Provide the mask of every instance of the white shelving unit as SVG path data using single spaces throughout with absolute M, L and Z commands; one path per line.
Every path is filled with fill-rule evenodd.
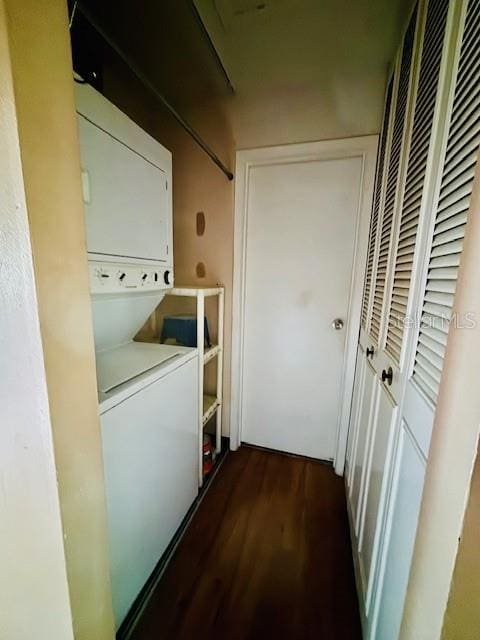
M 199 472 L 199 487 L 203 485 L 203 431 L 207 422 L 215 415 L 215 444 L 217 455 L 221 450 L 221 428 L 222 424 L 221 409 L 222 405 L 223 359 L 224 315 L 224 287 L 218 287 L 203 288 L 199 287 L 176 287 L 167 291 L 168 295 L 196 298 L 197 328 L 197 345 L 199 356 L 198 360 L 199 364 L 198 378 L 199 392 L 198 419 L 198 450 Z M 204 348 L 204 333 L 205 297 L 218 296 L 218 343 L 208 348 Z M 217 359 L 216 393 L 212 395 L 204 393 L 204 366 L 215 358 Z

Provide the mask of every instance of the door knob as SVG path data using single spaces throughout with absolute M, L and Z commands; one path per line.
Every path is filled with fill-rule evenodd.
M 339 330 L 343 329 L 344 325 L 344 321 L 342 319 L 338 318 L 337 318 L 333 320 L 332 325 L 333 328 L 338 331 Z
M 373 346 L 371 347 L 367 347 L 366 350 L 366 357 L 373 357 L 374 353 L 374 348 Z
M 393 372 L 392 367 L 389 367 L 388 370 L 383 369 L 382 371 L 381 378 L 383 383 L 387 382 L 389 387 L 390 386 L 391 386 L 393 379 Z

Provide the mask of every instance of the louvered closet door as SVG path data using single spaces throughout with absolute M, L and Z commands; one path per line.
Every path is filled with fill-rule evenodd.
M 361 325 L 364 330 L 367 330 L 369 319 L 369 313 L 370 297 L 372 286 L 372 280 L 374 276 L 374 268 L 376 249 L 376 244 L 379 225 L 380 204 L 382 197 L 383 180 L 387 148 L 394 82 L 393 76 L 389 82 L 387 88 L 382 129 L 377 160 L 374 197 L 370 228 L 366 272 L 363 296 Z
M 370 451 L 368 447 L 370 441 L 371 419 L 372 394 L 376 393 L 378 381 L 374 383 L 379 374 L 377 359 L 377 345 L 381 321 L 381 313 L 387 273 L 387 263 L 391 240 L 394 212 L 401 161 L 401 149 L 403 145 L 410 84 L 413 48 L 417 14 L 415 10 L 396 61 L 394 72 L 387 86 L 382 131 L 380 140 L 367 260 L 366 275 L 362 308 L 362 319 L 359 346 L 358 358 L 369 358 L 369 363 L 359 393 L 358 411 L 355 419 L 351 424 L 350 439 L 357 444 L 349 449 L 348 467 L 354 470 L 349 480 L 352 499 L 352 509 L 360 520 L 363 508 L 366 467 Z M 357 364 L 357 372 L 361 369 Z M 359 534 L 362 530 L 357 527 Z M 362 521 L 358 520 L 359 527 Z
M 392 113 L 392 106 L 394 95 L 396 91 L 396 79 L 393 75 L 387 86 L 382 131 L 380 139 L 377 163 L 374 193 L 367 258 L 366 273 L 363 296 L 360 338 L 357 353 L 357 360 L 355 374 L 355 398 L 352 406 L 348 440 L 349 444 L 346 459 L 346 467 L 348 471 L 346 479 L 348 490 L 350 513 L 354 526 L 354 536 L 358 533 L 357 523 L 359 518 L 362 499 L 361 488 L 363 481 L 365 460 L 367 447 L 369 420 L 374 379 L 376 374 L 371 364 L 366 362 L 366 346 L 371 343 L 367 331 L 371 310 L 371 292 L 374 275 L 377 237 L 379 225 L 380 209 L 384 179 L 384 170 L 388 151 L 389 129 Z
M 415 335 L 414 300 L 418 290 L 422 252 L 422 238 L 426 235 L 432 193 L 435 177 L 432 172 L 438 128 L 435 124 L 443 91 L 441 72 L 444 56 L 449 0 L 430 0 L 424 7 L 424 27 L 412 119 L 410 142 L 405 152 L 407 159 L 404 186 L 398 206 L 398 225 L 391 258 L 392 270 L 386 314 L 388 318 L 384 349 L 381 355 L 383 368 L 392 367 L 393 381 L 389 388 L 382 387 L 382 395 L 387 395 L 394 400 L 398 408 L 393 427 L 388 478 L 388 486 L 392 488 L 385 500 L 385 515 L 378 539 L 380 559 L 370 606 L 368 640 L 397 640 L 399 634 L 424 480 L 425 460 L 422 456 L 416 439 L 402 413 L 402 400 L 407 381 L 409 352 Z M 380 420 L 376 430 L 380 434 L 386 427 Z
M 413 372 L 407 386 L 405 411 L 407 419 L 423 450 L 427 454 L 443 366 L 449 326 L 452 319 L 452 310 L 474 175 L 480 142 L 480 3 L 474 0 L 462 3 L 463 11 L 460 17 L 460 27 L 454 62 L 454 72 L 447 111 L 448 117 L 443 133 L 444 140 L 435 196 L 432 206 L 433 218 L 427 245 L 427 257 L 425 267 L 425 279 L 421 284 L 418 311 L 420 326 L 413 356 Z M 460 322 L 467 322 L 469 318 L 460 318 Z
M 370 365 L 364 371 L 366 357 L 365 348 L 370 342 L 367 332 L 370 315 L 372 282 L 374 277 L 377 238 L 384 179 L 384 173 L 387 155 L 392 106 L 396 83 L 395 75 L 391 76 L 387 86 L 381 135 L 379 143 L 374 192 L 367 256 L 366 272 L 363 295 L 360 338 L 358 347 L 355 380 L 355 401 L 352 407 L 348 440 L 349 444 L 346 457 L 346 465 L 348 472 L 346 480 L 354 519 L 356 519 L 359 505 L 360 493 L 360 486 L 362 481 L 369 413 L 369 405 L 375 372 Z
M 381 222 L 375 273 L 372 309 L 369 330 L 375 346 L 379 346 L 380 332 L 383 326 L 383 313 L 389 263 L 394 226 L 394 217 L 398 196 L 401 173 L 401 166 L 403 161 L 402 152 L 404 142 L 410 83 L 416 20 L 416 11 L 412 17 L 405 36 L 401 60 L 397 97 L 391 140 L 391 144 L 385 188 L 383 196 Z
M 471 1 L 468 7 L 447 145 L 428 267 L 428 273 L 423 300 L 420 332 L 415 360 L 413 379 L 432 404 L 436 403 L 444 359 L 448 330 L 452 315 L 453 302 L 469 206 L 480 139 L 480 2 Z
M 429 3 L 427 15 L 413 119 L 413 123 L 409 150 L 405 184 L 401 206 L 399 225 L 394 255 L 393 280 L 389 303 L 387 332 L 385 349 L 395 365 L 400 366 L 407 317 L 411 280 L 419 227 L 422 198 L 424 192 L 428 154 L 431 140 L 440 69 L 448 8 L 448 0 L 438 0 Z
M 388 477 L 392 435 L 399 405 L 381 380 L 382 368 L 382 341 L 386 326 L 386 315 L 395 231 L 398 225 L 398 216 L 406 165 L 406 154 L 411 126 L 414 81 L 415 45 L 418 35 L 419 13 L 415 7 L 408 25 L 398 57 L 394 78 L 387 89 L 385 117 L 389 127 L 382 132 L 368 254 L 359 355 L 369 362 L 357 369 L 363 377 L 363 391 L 360 402 L 356 402 L 355 413 L 357 424 L 352 448 L 354 460 L 350 463 L 349 488 L 350 511 L 353 521 L 353 529 L 359 568 L 360 598 L 366 619 L 369 618 L 377 568 L 380 529 L 385 505 L 385 484 Z
M 356 496 L 355 478 L 361 474 L 358 503 L 350 512 L 357 514 L 354 525 L 361 605 L 364 609 L 365 640 L 398 640 L 422 494 L 426 462 L 452 313 L 457 276 L 480 142 L 480 3 L 476 0 L 424 0 L 419 6 L 417 36 L 413 39 L 413 17 L 404 39 L 399 76 L 392 93 L 392 116 L 385 149 L 385 172 L 377 217 L 372 226 L 367 276 L 360 343 L 373 357 L 360 371 L 373 391 L 356 402 L 355 415 L 369 417 L 367 427 L 360 421 L 352 449 L 353 458 L 360 442 L 366 443 L 362 449 L 363 463 L 354 460 L 351 465 L 349 499 Z M 408 55 L 413 61 L 413 72 L 407 82 Z M 409 37 L 414 47 L 409 53 Z

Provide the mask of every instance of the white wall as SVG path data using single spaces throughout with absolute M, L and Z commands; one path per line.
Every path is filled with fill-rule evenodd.
M 1 425 L 0 436 L 0 638 L 7 640 L 61 640 L 73 638 L 52 437 L 35 290 L 31 249 L 22 177 L 3 1 L 0 0 L 0 138 L 3 142 L 0 157 L 0 351 L 1 355 L 0 386 Z

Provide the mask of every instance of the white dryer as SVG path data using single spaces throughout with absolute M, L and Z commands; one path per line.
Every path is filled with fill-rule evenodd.
M 176 532 L 198 492 L 197 418 L 198 398 L 197 349 L 134 342 L 134 338 L 173 282 L 171 175 L 171 154 L 138 127 L 114 106 L 88 85 L 79 85 L 77 89 L 77 105 L 80 139 L 89 267 L 106 493 L 114 612 L 118 628 Z

